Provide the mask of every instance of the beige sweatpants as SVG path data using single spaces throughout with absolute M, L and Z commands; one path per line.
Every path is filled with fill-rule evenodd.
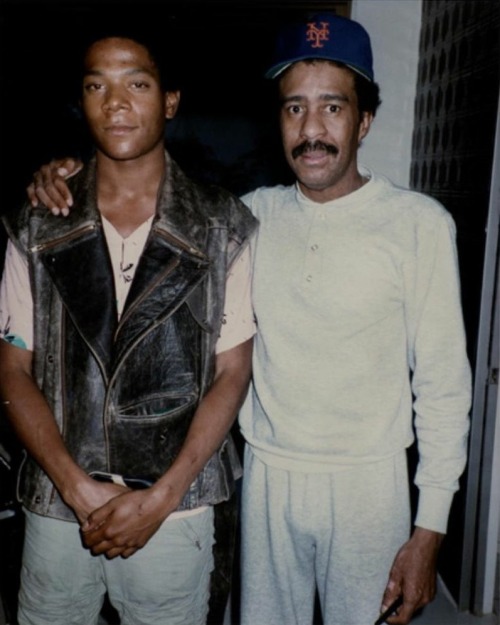
M 399 548 L 408 539 L 410 519 L 406 452 L 373 463 L 336 466 L 332 472 L 311 474 L 285 471 L 262 463 L 246 445 L 242 500 L 242 625 L 310 625 L 312 621 L 315 590 L 319 593 L 324 625 L 368 625 L 376 620 L 392 562 Z

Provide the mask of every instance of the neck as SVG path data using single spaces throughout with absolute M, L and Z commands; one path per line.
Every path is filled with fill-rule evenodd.
M 122 161 L 111 159 L 99 152 L 96 156 L 97 174 L 97 188 L 98 196 L 102 193 L 108 194 L 112 193 L 118 195 L 142 195 L 154 188 L 155 195 L 163 176 L 165 165 L 165 154 L 163 149 L 135 159 Z
M 107 158 L 102 155 L 97 154 L 97 202 L 99 210 L 113 225 L 123 237 L 127 236 L 155 213 L 156 209 L 158 191 L 163 177 L 165 165 L 165 155 L 162 149 L 161 154 L 149 155 L 129 161 L 118 161 Z
M 298 183 L 299 187 L 304 195 L 313 202 L 320 203 L 325 203 L 342 198 L 358 190 L 368 182 L 368 178 L 363 177 L 357 170 L 352 176 L 342 178 L 341 180 L 327 187 L 318 189 L 308 187 L 301 183 L 299 179 Z

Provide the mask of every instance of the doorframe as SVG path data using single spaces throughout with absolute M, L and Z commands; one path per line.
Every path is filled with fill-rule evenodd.
M 499 259 L 500 193 L 500 99 L 499 95 L 487 225 L 476 362 L 474 376 L 474 386 L 470 432 L 463 547 L 458 610 L 470 610 L 478 614 L 492 613 L 493 609 L 500 509 L 500 478 L 498 469 L 500 464 L 500 406 L 498 401 L 499 333 L 498 329 L 500 280 Z

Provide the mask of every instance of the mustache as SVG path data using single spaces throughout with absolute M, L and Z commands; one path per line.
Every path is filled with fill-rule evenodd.
M 331 144 L 328 144 L 318 140 L 316 141 L 306 141 L 305 141 L 294 148 L 291 153 L 293 160 L 305 153 L 318 150 L 322 150 L 328 153 L 333 155 L 337 155 L 339 151 L 337 147 Z

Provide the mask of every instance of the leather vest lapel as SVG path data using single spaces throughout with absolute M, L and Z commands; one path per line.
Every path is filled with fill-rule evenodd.
M 190 253 L 174 245 L 153 230 L 150 236 L 141 257 L 135 273 L 116 334 L 114 357 L 115 366 L 125 354 L 129 345 L 154 324 L 167 318 L 181 305 L 206 275 L 209 263 L 207 259 Z
M 88 232 L 72 238 L 69 245 L 66 241 L 59 243 L 55 240 L 38 252 L 40 259 L 50 275 L 64 303 L 66 309 L 73 322 L 106 371 L 108 370 L 113 335 L 117 324 L 113 277 L 107 248 L 101 228 L 93 226 Z

